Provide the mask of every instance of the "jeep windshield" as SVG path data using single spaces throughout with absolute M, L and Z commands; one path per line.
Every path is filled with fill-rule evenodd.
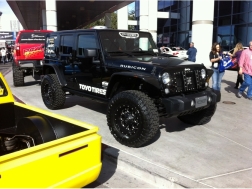
M 102 47 L 109 57 L 110 56 L 124 56 L 126 55 L 133 56 L 154 55 L 159 52 L 152 38 L 151 34 L 146 32 L 132 31 L 122 31 L 102 30 L 104 31 L 99 31 L 100 38 L 102 46 Z
M 20 37 L 18 42 L 21 43 L 45 43 L 45 40 L 47 33 L 33 32 L 29 32 L 25 33 L 21 33 L 20 36 Z

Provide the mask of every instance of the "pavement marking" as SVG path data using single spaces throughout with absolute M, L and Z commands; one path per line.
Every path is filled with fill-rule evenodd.
M 119 149 L 121 151 L 136 158 L 149 163 L 153 165 L 169 171 L 170 172 L 174 173 L 178 175 L 193 181 L 209 187 L 212 188 L 216 188 L 214 187 L 209 185 L 202 182 L 199 181 L 201 180 L 196 180 L 180 173 L 178 172 L 176 172 L 168 168 L 168 167 L 157 164 L 150 161 L 137 156 L 125 151 L 121 149 Z M 117 149 L 119 148 L 113 147 L 115 146 L 109 145 L 112 147 Z M 177 184 L 179 184 L 178 182 Z
M 218 175 L 204 178 L 200 179 L 197 180 L 200 181 L 201 181 L 214 178 L 220 177 L 233 174 L 247 171 L 252 170 L 252 168 L 246 168 L 248 169 L 244 169 L 236 171 L 231 172 Z
M 244 148 L 252 152 L 252 149 L 249 148 L 231 139 L 227 138 L 227 137 L 216 132 L 210 129 L 205 126 L 201 126 L 208 130 L 226 139 Z

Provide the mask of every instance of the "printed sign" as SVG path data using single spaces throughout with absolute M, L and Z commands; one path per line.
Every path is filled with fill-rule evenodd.
M 119 34 L 121 37 L 128 38 L 138 38 L 139 36 L 139 34 L 137 33 L 133 33 L 123 32 L 119 32 Z

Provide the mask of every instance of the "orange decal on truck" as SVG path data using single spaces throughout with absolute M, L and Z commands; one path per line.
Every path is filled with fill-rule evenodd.
M 28 48 L 23 50 L 23 53 L 26 59 L 29 58 L 34 57 L 41 53 L 43 53 L 43 50 L 41 46 L 35 46 L 37 47 Z

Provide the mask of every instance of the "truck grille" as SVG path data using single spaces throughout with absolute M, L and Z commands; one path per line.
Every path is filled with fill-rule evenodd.
M 200 70 L 190 70 L 186 71 L 178 72 L 174 73 L 173 86 L 173 92 L 188 92 L 193 91 L 199 89 L 201 89 L 205 87 L 205 83 L 204 79 L 201 78 L 200 74 Z

